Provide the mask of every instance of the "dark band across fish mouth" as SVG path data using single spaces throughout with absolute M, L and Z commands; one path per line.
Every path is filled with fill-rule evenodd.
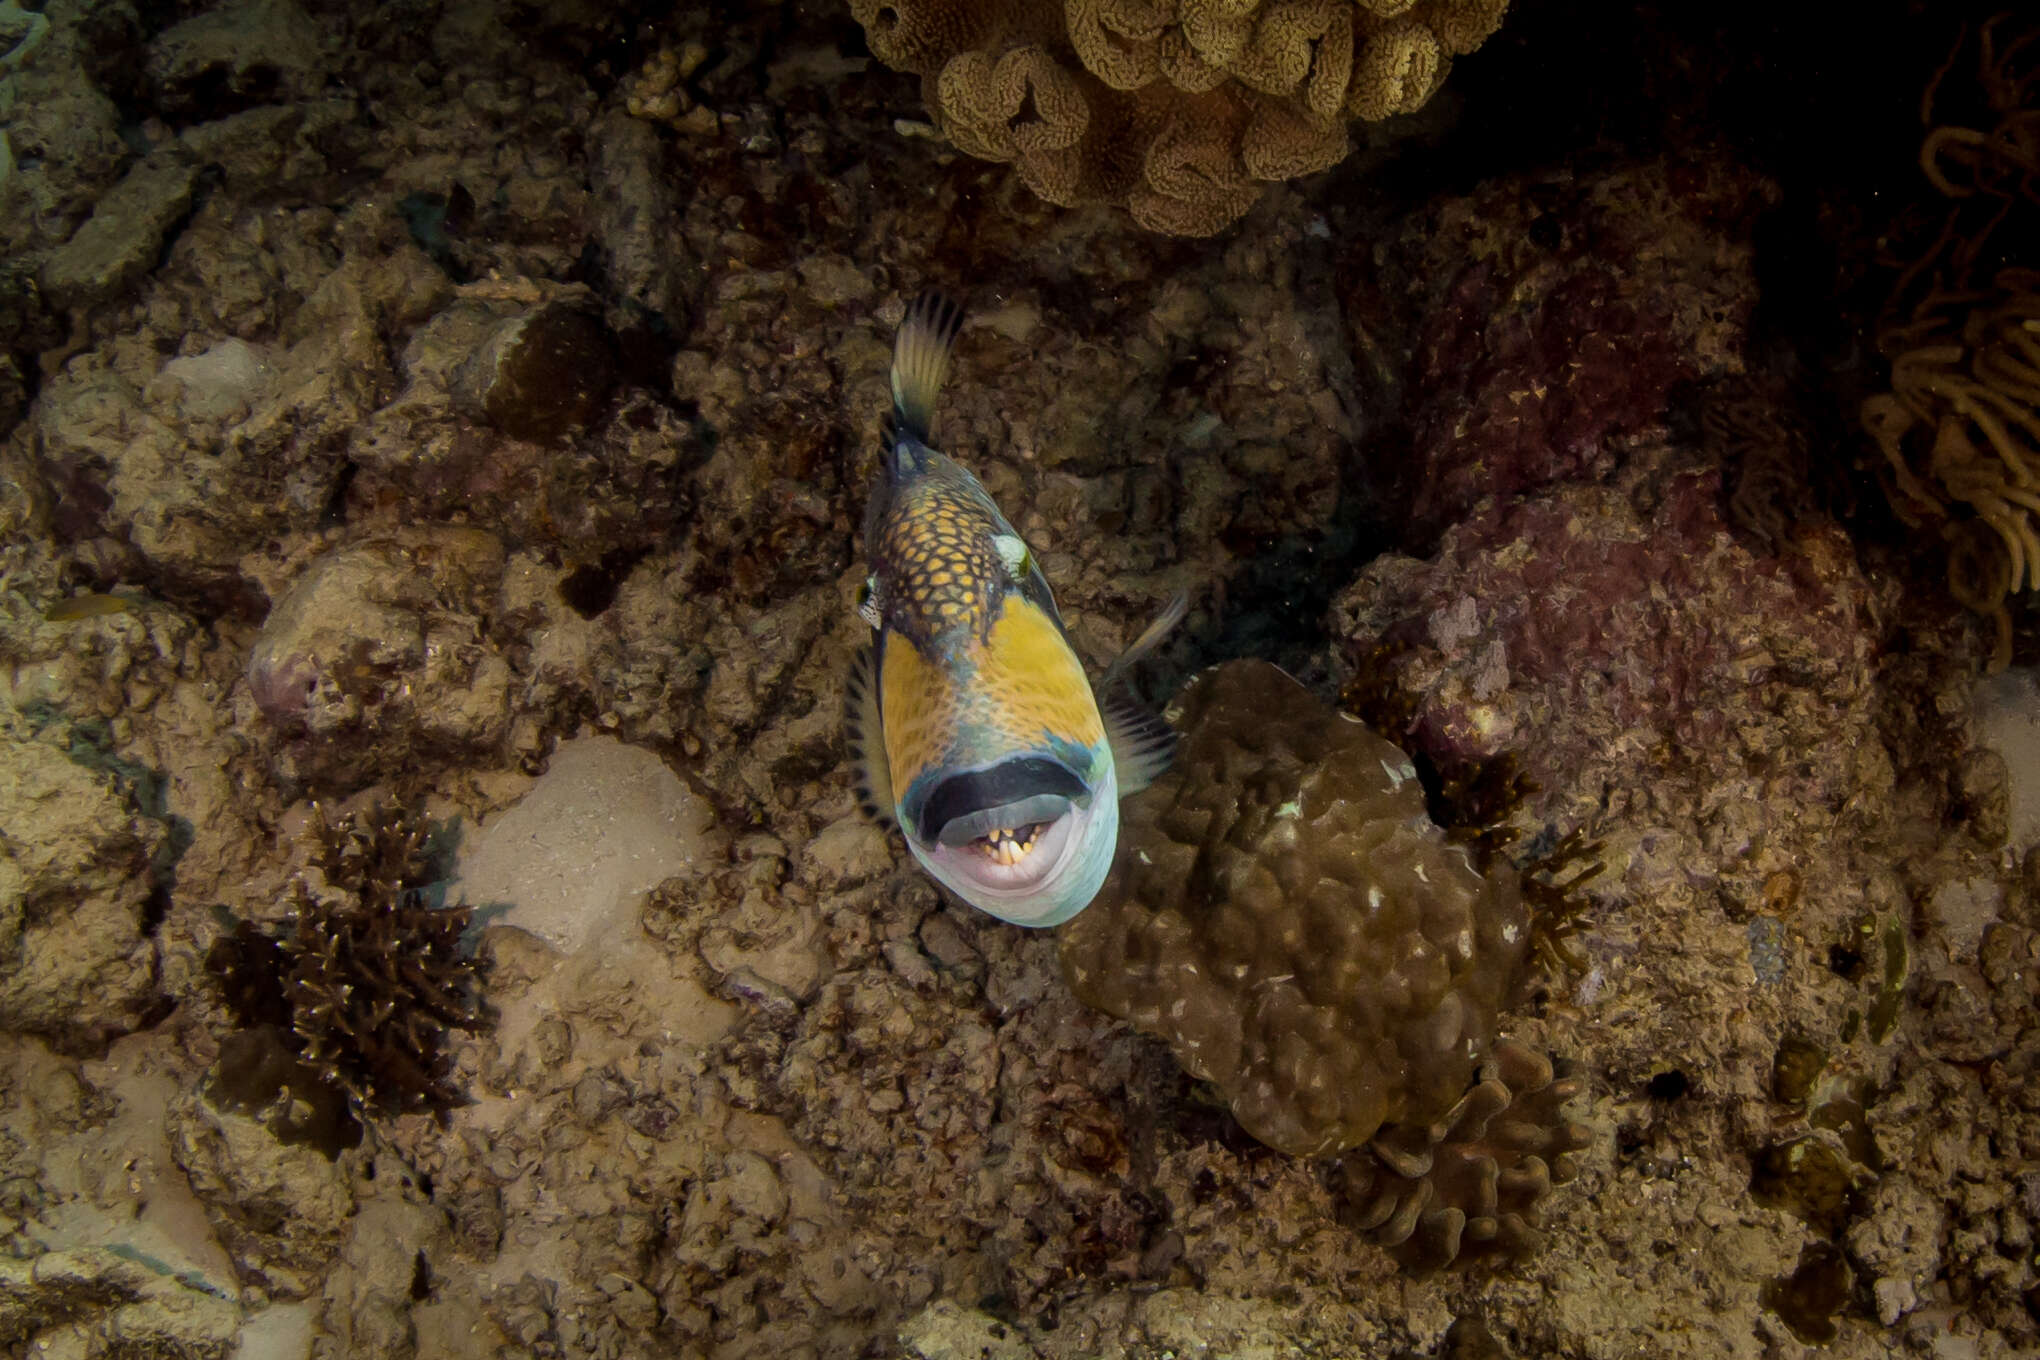
M 1011 832 L 1054 821 L 1089 802 L 1090 790 L 1074 772 L 1060 762 L 1040 757 L 1020 757 L 981 770 L 958 773 L 942 781 L 930 793 L 918 821 L 924 843 L 956 847 L 991 836 L 994 832 Z

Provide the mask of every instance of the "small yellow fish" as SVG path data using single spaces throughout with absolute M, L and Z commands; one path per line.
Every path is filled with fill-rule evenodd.
M 960 308 L 936 294 L 925 294 L 912 303 L 897 335 L 892 366 L 893 408 L 865 526 L 871 571 L 858 610 L 875 631 L 848 684 L 848 739 L 863 809 L 882 825 L 897 821 L 915 858 L 937 880 L 975 907 L 1015 924 L 1043 927 L 1062 923 L 1090 904 L 1107 874 L 1116 846 L 1119 797 L 1143 787 L 1167 767 L 1176 743 L 1170 727 L 1125 697 L 1101 706 L 1062 625 L 1050 588 L 1029 549 L 974 476 L 928 443 L 935 402 L 962 319 Z M 1180 596 L 1108 672 L 1105 686 L 1183 616 Z

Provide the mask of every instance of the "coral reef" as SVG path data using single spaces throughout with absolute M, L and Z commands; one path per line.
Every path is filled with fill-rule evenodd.
M 383 1113 L 446 1109 L 462 1101 L 444 1036 L 450 1031 L 484 1028 L 477 965 L 461 946 L 473 909 L 431 905 L 426 890 L 438 877 L 428 823 L 401 807 L 378 806 L 337 820 L 314 805 L 311 865 L 292 879 L 284 927 L 273 932 L 243 920 L 214 946 L 208 960 L 231 1014 L 241 1026 L 272 1025 L 290 1050 L 364 1109 Z
M 952 142 L 971 155 L 1013 165 L 1028 187 L 1053 204 L 1116 202 L 1147 228 L 1188 237 L 1214 234 L 1244 214 L 1269 183 L 1326 170 L 1348 154 L 1348 120 L 1376 121 L 1421 108 L 1443 82 L 1453 57 L 1475 50 L 1499 25 L 1508 0 L 1099 0 L 985 6 L 946 0 L 858 0 L 851 6 L 881 61 L 922 77 L 925 100 Z
M 1894 197 L 1864 182 L 1810 186 L 1802 167 L 1905 161 L 1876 113 L 1942 45 L 1943 6 L 1872 5 L 1839 49 L 1831 15 L 1664 6 L 1521 7 L 1416 119 L 1347 136 L 1437 135 L 1359 193 L 1341 172 L 1265 186 L 1245 228 L 1199 243 L 1044 204 L 1014 172 L 923 134 L 916 81 L 883 72 L 842 6 L 609 7 L 478 0 L 393 12 L 361 0 L 42 4 L 41 43 L 0 80 L 13 173 L 0 192 L 0 761 L 79 799 L 69 813 L 0 797 L 0 828 L 70 828 L 30 851 L 61 976 L 37 1002 L 87 1023 L 49 1038 L 0 1033 L 0 1250 L 9 1347 L 98 1356 L 173 1351 L 373 1360 L 834 1357 L 952 1348 L 1050 1360 L 1194 1355 L 1784 1355 L 1829 1328 L 1828 1356 L 2004 1360 L 2034 1352 L 2036 886 L 2002 770 L 1967 745 L 1975 641 L 1878 535 L 1724 511 L 1725 473 L 1797 397 L 1817 457 L 1862 370 L 1804 348 L 1805 311 L 1769 305 Z M 1020 936 L 948 905 L 856 817 L 836 728 L 888 335 L 924 283 L 972 293 L 971 368 L 937 430 L 1039 543 L 1077 647 L 1103 660 L 1180 588 L 1193 612 L 1152 664 L 1158 686 L 1232 655 L 1275 658 L 1322 699 L 1364 679 L 1421 778 L 1513 750 L 1530 782 L 1465 786 L 1469 855 L 1543 863 L 1589 815 L 1608 864 L 1567 920 L 1578 969 L 1533 973 L 1509 1033 L 1579 1063 L 1596 1135 L 1548 1206 L 1544 1250 L 1489 1270 L 1411 1275 L 1370 1236 L 1334 1169 L 1263 1146 L 1162 1045 L 1070 996 L 1051 939 Z M 452 1109 L 365 1112 L 306 1061 L 288 1015 L 236 1026 L 205 963 L 228 911 L 285 947 L 300 890 L 328 903 L 307 797 L 459 816 L 493 1027 L 443 1034 Z M 1374 1181 L 1382 1150 L 1471 1174 L 1383 1182 L 1369 1207 L 1431 1191 L 1399 1252 L 1428 1260 L 1458 1211 L 1504 1238 L 1513 1114 L 1486 1116 L 1509 1049 L 1498 1039 L 1424 1124 L 1384 1126 L 1346 1155 Z M 553 388 L 558 429 L 488 416 L 484 349 L 523 318 L 575 316 L 602 400 Z M 104 261 L 59 309 L 43 266 L 101 214 L 74 258 Z M 1724 105 L 1801 157 L 1742 169 Z M 1381 491 L 1402 464 L 1440 484 L 1430 524 Z M 1985 114 L 1937 102 L 1937 121 L 1990 130 Z M 1655 132 L 1668 85 L 1689 139 Z
M 1189 1072 L 1216 1085 L 1244 1127 L 1258 1139 L 1293 1155 L 1322 1155 L 1361 1145 L 1388 1123 L 1428 1124 L 1445 1118 L 1465 1094 L 1494 1037 L 1497 1013 L 1527 952 L 1530 918 L 1510 875 L 1486 879 L 1428 818 L 1415 771 L 1401 751 L 1359 723 L 1319 705 L 1300 685 L 1266 663 L 1233 662 L 1200 676 L 1169 710 L 1184 738 L 1173 770 L 1125 806 L 1120 858 L 1097 903 L 1059 932 L 1059 955 L 1077 997 L 1166 1040 Z

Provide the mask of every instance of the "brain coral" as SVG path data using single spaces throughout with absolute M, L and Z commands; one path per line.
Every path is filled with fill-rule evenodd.
M 1508 0 L 1055 0 L 852 0 L 852 10 L 881 60 L 922 77 L 924 97 L 952 142 L 975 157 L 1012 162 L 1032 190 L 1053 203 L 1120 202 L 1144 227 L 1184 236 L 1213 234 L 1246 212 L 1264 183 L 1329 169 L 1348 153 L 1347 124 L 1419 109 L 1442 83 L 1452 57 L 1476 49 L 1498 26 Z
M 1199 677 L 1170 713 L 1184 735 L 1173 770 L 1122 809 L 1121 853 L 1096 903 L 1061 930 L 1059 945 L 1064 974 L 1079 998 L 1166 1040 L 1187 1070 L 1221 1088 L 1241 1124 L 1258 1139 L 1293 1155 L 1321 1155 L 1367 1144 L 1388 1124 L 1448 1125 L 1490 1050 L 1498 1010 L 1523 961 L 1530 937 L 1528 911 L 1512 876 L 1485 877 L 1430 819 L 1412 766 L 1402 751 L 1357 721 L 1331 711 L 1289 676 L 1267 663 L 1236 660 Z

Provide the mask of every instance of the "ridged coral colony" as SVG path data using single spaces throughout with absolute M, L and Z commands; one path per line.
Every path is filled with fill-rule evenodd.
M 1144 227 L 1181 236 L 1211 235 L 1244 214 L 1267 183 L 1325 170 L 1346 157 L 1352 120 L 1375 121 L 1421 108 L 1442 84 L 1453 57 L 1475 50 L 1498 27 L 1508 0 L 1022 0 L 1002 5 L 956 0 L 853 0 L 852 9 L 881 60 L 922 77 L 924 98 L 947 136 L 969 155 L 1011 163 L 1038 195 L 1059 206 L 1102 201 L 1124 205 Z

